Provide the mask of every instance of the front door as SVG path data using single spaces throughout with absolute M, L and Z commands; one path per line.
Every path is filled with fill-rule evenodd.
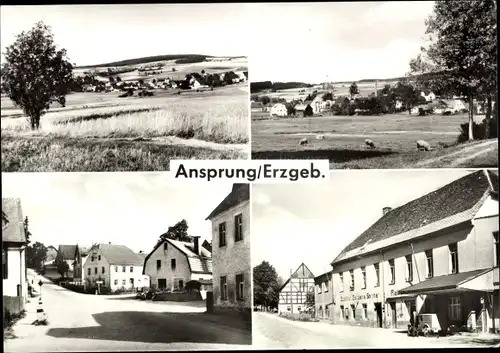
M 396 304 L 395 302 L 391 302 L 390 305 L 391 310 L 392 326 L 393 328 L 397 328 L 397 319 Z
M 166 281 L 166 279 L 163 279 L 159 278 L 158 281 L 158 288 L 161 289 L 165 289 L 167 284 Z
M 382 328 L 383 327 L 382 309 L 382 305 L 380 302 L 376 302 L 375 305 L 375 311 L 376 311 L 378 327 Z

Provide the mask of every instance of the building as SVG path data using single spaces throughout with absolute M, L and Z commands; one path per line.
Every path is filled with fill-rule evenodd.
M 286 105 L 282 103 L 276 103 L 278 104 L 274 104 L 270 110 L 270 115 L 273 116 L 279 116 L 281 117 L 286 116 L 288 115 L 288 111 Z
M 299 313 L 302 311 L 306 311 L 311 304 L 308 303 L 308 296 L 314 297 L 314 287 L 315 289 L 314 275 L 303 262 L 295 272 L 294 271 L 282 286 L 279 291 L 278 312 L 280 313 Z
M 23 223 L 24 219 L 21 206 L 21 200 L 17 198 L 2 198 L 2 259 L 3 285 L 2 289 L 4 301 L 4 310 L 8 309 L 11 313 L 16 312 L 20 312 L 24 307 L 24 303 L 27 296 L 27 285 L 26 252 L 26 237 Z
M 212 223 L 212 250 L 213 272 L 213 286 L 214 308 L 219 309 L 225 307 L 238 308 L 249 311 L 252 305 L 250 249 L 250 217 L 249 213 L 250 205 L 249 184 L 234 184 L 232 190 L 224 199 L 210 214 L 207 218 Z
M 340 253 L 332 263 L 335 297 L 334 320 L 371 326 L 407 329 L 412 312 L 437 314 L 441 329 L 445 330 L 452 325 L 486 330 L 494 326 L 499 327 L 500 308 L 498 290 L 499 286 L 498 203 L 498 175 L 490 171 L 481 170 L 469 174 L 419 198 L 393 209 L 385 207 L 381 218 L 359 236 Z
M 54 264 L 56 258 L 58 253 L 57 249 L 53 246 L 51 245 L 47 247 L 47 255 L 45 261 L 44 260 L 44 265 L 50 265 Z
M 186 283 L 194 280 L 199 282 L 212 281 L 212 265 L 211 252 L 199 245 L 199 237 L 194 237 L 192 242 L 186 242 L 170 239 L 166 239 L 158 243 L 152 251 L 145 257 L 143 273 L 150 278 L 151 287 L 164 290 L 168 289 L 172 291 L 180 290 L 184 290 Z
M 421 92 L 421 96 L 428 102 L 433 102 L 436 98 L 436 96 L 433 91 L 427 90 Z
M 77 245 L 59 245 L 57 255 L 55 261 L 55 265 L 58 267 L 61 263 L 65 262 L 67 266 L 67 270 L 64 274 L 64 278 L 73 279 L 74 275 L 74 271 L 75 255 L 77 251 Z
M 90 251 L 83 268 L 85 281 L 84 284 L 86 288 L 98 288 L 96 287 L 106 288 L 113 292 L 120 290 L 127 291 L 149 287 L 149 277 L 143 274 L 143 259 L 126 246 L 122 245 L 118 245 L 110 244 L 96 244 Z
M 90 249 L 76 245 L 76 246 L 73 265 L 73 281 L 78 282 L 84 282 L 84 276 L 85 274 L 83 270 L 83 266 L 88 256 Z
M 315 290 L 315 314 L 317 318 L 322 319 L 332 319 L 333 317 L 332 312 L 330 308 L 334 303 L 332 273 L 333 272 L 329 271 L 314 278 Z

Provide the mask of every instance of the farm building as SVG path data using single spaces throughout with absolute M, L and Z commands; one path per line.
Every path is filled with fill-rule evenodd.
M 303 262 L 290 276 L 280 289 L 279 293 L 278 312 L 297 313 L 304 311 L 308 308 L 307 297 L 311 295 L 314 296 L 314 287 L 315 289 L 314 275 Z
M 286 116 L 288 115 L 288 111 L 286 105 L 282 103 L 278 103 L 274 105 L 273 105 L 270 111 L 270 115 L 273 116 L 282 116 L 280 117 Z

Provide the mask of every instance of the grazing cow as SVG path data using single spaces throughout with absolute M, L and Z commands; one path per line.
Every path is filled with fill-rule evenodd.
M 304 138 L 299 141 L 299 145 L 303 146 L 304 145 L 308 144 L 308 139 L 306 138 Z
M 423 140 L 418 140 L 417 143 L 417 148 L 418 150 L 431 151 L 432 149 L 429 143 Z
M 369 139 L 366 139 L 365 142 L 366 145 L 371 148 L 375 148 L 375 145 L 373 141 Z

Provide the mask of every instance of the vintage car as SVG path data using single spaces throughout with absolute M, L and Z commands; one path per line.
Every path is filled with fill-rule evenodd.
M 419 323 L 414 325 L 410 324 L 408 326 L 408 336 L 417 336 L 419 335 L 428 336 L 431 334 L 436 334 L 441 331 L 441 327 L 436 314 L 428 313 L 426 314 L 419 314 L 417 321 Z

